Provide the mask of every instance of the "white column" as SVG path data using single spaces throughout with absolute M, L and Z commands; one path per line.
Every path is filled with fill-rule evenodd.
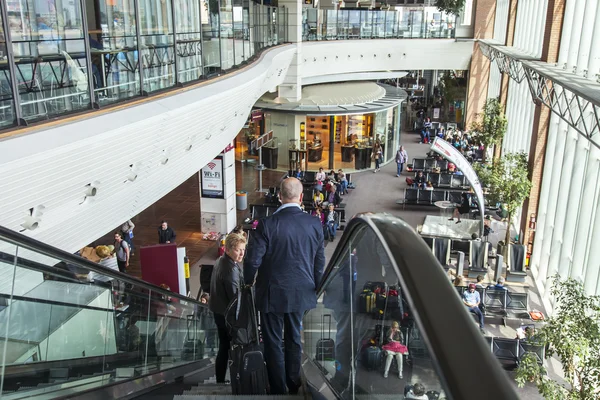
M 600 174 L 600 150 L 588 143 L 589 151 L 587 165 L 587 170 L 583 182 L 584 186 L 578 221 L 577 230 L 575 236 L 577 239 L 574 244 L 573 253 L 573 265 L 570 274 L 573 278 L 583 280 L 585 272 L 585 266 L 591 247 L 595 246 L 598 244 L 591 242 L 591 233 L 593 230 L 593 224 L 598 210 L 596 206 L 600 192 L 599 178 Z
M 565 217 L 562 245 L 560 252 L 558 272 L 563 277 L 570 276 L 570 273 L 573 260 L 573 253 L 576 240 L 575 234 L 579 215 L 583 201 L 583 188 L 586 171 L 589 145 L 589 141 L 571 128 L 570 131 L 572 132 L 569 136 L 574 138 L 576 145 L 573 160 L 573 168 L 570 175 L 571 179 L 570 187 L 564 203 Z M 585 240 L 585 236 L 578 239 Z
M 591 44 L 591 48 L 588 65 L 588 79 L 593 80 L 597 78 L 596 74 L 600 74 L 600 5 L 597 6 L 595 20 L 594 25 L 593 32 L 591 36 L 592 40 Z
M 222 158 L 223 190 L 223 199 L 218 198 L 202 197 L 202 178 L 200 178 L 200 190 L 201 228 L 203 233 L 211 232 L 228 233 L 234 229 L 237 223 L 236 202 L 235 169 L 235 152 L 231 150 L 221 154 Z
M 289 101 L 294 102 L 301 100 L 302 83 L 301 79 L 302 57 L 302 2 L 295 0 L 279 0 L 279 6 L 285 6 L 288 12 L 288 41 L 296 45 L 296 51 L 283 83 L 279 87 L 278 95 L 285 98 Z
M 584 286 L 588 294 L 598 294 L 598 287 L 600 275 L 600 245 L 598 245 L 600 238 L 600 213 L 596 212 L 596 217 L 594 222 L 592 231 L 588 233 L 591 237 L 591 243 L 589 255 L 585 265 L 586 269 L 585 273 Z M 600 202 L 598 202 L 593 206 L 597 209 L 600 208 Z
M 574 68 L 576 65 L 578 59 L 579 45 L 581 41 L 581 34 L 583 29 L 589 29 L 589 27 L 583 27 L 582 25 L 584 17 L 586 0 L 576 0 L 574 16 L 573 21 L 573 31 L 570 38 L 568 55 L 567 62 L 567 72 L 571 73 L 574 72 Z
M 577 62 L 577 69 L 576 73 L 579 75 L 583 75 L 585 70 L 587 70 L 592 45 L 593 33 L 594 29 L 590 29 L 590 27 L 595 26 L 594 23 L 599 8 L 597 1 L 586 2 L 583 24 L 584 28 L 582 31 L 580 45 Z M 588 76 L 593 79 L 595 77 Z

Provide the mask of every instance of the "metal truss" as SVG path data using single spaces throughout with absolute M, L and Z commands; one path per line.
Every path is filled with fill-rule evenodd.
M 520 83 L 525 79 L 525 73 L 521 61 L 517 58 L 498 49 L 482 41 L 479 41 L 481 51 L 483 55 L 491 61 L 495 61 L 500 71 L 504 73 L 517 82 Z
M 566 85 L 557 79 L 544 75 L 534 67 L 527 65 L 523 65 L 523 69 L 534 101 L 538 101 L 550 108 L 557 115 L 575 129 L 597 147 L 600 148 L 600 103 L 599 98 L 594 98 L 574 88 L 569 87 L 569 79 L 565 79 Z M 591 81 L 589 81 L 589 86 L 600 86 Z

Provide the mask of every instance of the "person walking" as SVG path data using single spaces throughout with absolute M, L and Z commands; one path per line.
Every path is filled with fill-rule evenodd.
M 395 160 L 397 164 L 397 173 L 396 177 L 400 177 L 402 173 L 404 165 L 407 161 L 408 157 L 407 153 L 402 145 L 401 145 L 398 150 L 396 154 L 396 158 Z
M 303 187 L 301 182 L 293 177 L 282 181 L 280 194 L 282 205 L 274 214 L 260 221 L 249 245 L 244 265 L 244 276 L 246 284 L 253 284 L 256 278 L 255 288 L 257 309 L 261 314 L 261 319 L 264 342 L 264 354 L 272 395 L 286 394 L 286 385 L 291 395 L 297 393 L 301 385 L 300 377 L 302 348 L 300 331 L 302 318 L 305 312 L 316 307 L 316 290 L 320 283 L 325 265 L 323 229 L 319 220 L 308 214 L 303 213 L 300 208 L 303 198 Z
M 208 303 L 210 311 L 212 311 L 217 329 L 219 340 L 219 347 L 215 363 L 216 383 L 224 383 L 228 364 L 230 344 L 231 340 L 226 324 L 225 316 L 226 310 L 231 301 L 236 297 L 243 283 L 243 273 L 240 264 L 243 260 L 246 247 L 246 237 L 242 234 L 236 233 L 232 233 L 226 236 L 225 245 L 225 254 L 218 259 L 213 269 L 210 285 L 210 289 L 211 297 Z
M 375 168 L 373 172 L 375 173 L 379 171 L 380 170 L 381 160 L 383 156 L 383 152 L 381 144 L 377 141 L 374 146 L 372 152 L 372 157 L 375 161 Z
M 176 237 L 176 233 L 173 229 L 169 227 L 167 221 L 162 221 L 161 226 L 158 228 L 159 244 L 171 243 L 175 241 Z

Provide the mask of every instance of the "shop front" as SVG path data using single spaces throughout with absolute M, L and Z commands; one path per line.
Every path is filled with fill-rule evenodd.
M 370 88 L 374 98 L 357 104 L 321 104 L 314 106 L 291 104 L 272 104 L 263 98 L 258 105 L 264 111 L 265 131 L 273 130 L 275 138 L 271 146 L 278 148 L 277 168 L 284 170 L 294 170 L 299 167 L 303 170 L 317 170 L 321 167 L 327 170 L 342 169 L 347 172 L 374 168 L 373 148 L 378 145 L 382 147 L 384 163 L 393 159 L 400 140 L 400 125 L 401 103 L 405 97 L 403 91 L 393 87 L 367 82 L 345 83 L 345 87 L 353 87 L 358 91 L 366 87 Z M 337 85 L 320 85 L 328 94 L 328 101 L 333 102 L 331 86 Z M 313 94 L 307 102 L 316 100 Z

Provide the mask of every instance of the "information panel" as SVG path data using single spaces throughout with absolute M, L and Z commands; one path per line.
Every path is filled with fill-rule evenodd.
M 218 156 L 201 169 L 201 196 L 207 198 L 218 198 L 223 199 L 224 197 L 223 162 L 222 157 Z

